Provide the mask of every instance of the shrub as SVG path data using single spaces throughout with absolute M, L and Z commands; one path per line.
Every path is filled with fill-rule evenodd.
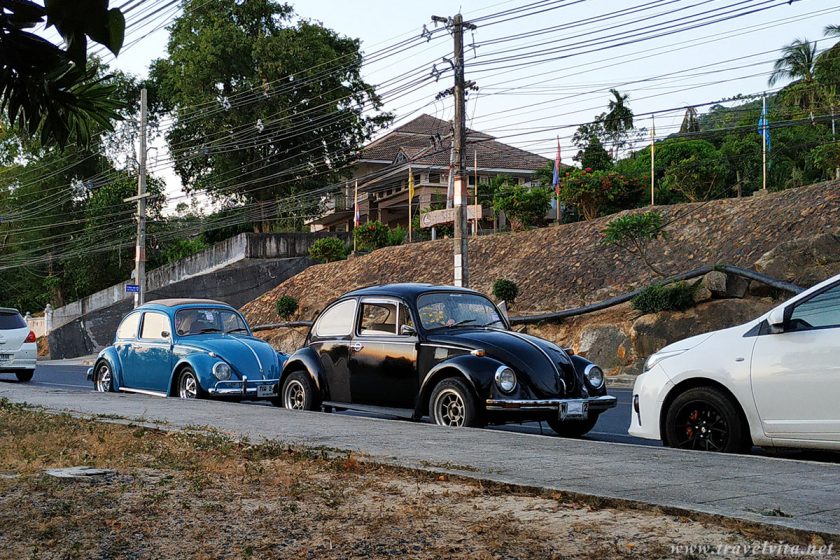
M 542 187 L 529 187 L 522 185 L 501 186 L 493 197 L 493 209 L 497 212 L 503 212 L 510 221 L 512 229 L 521 229 L 541 225 L 551 205 L 551 199 L 552 195 L 550 190 Z
M 314 242 L 309 249 L 309 256 L 314 260 L 323 263 L 344 260 L 347 256 L 347 248 L 342 240 L 336 237 L 325 237 Z
M 613 171 L 595 171 L 588 168 L 567 172 L 561 181 L 559 196 L 560 201 L 575 206 L 586 220 L 591 220 L 598 217 L 605 209 L 626 208 L 635 204 L 642 191 L 641 183 L 637 180 Z
M 294 297 L 287 295 L 282 295 L 276 301 L 276 310 L 279 317 L 283 319 L 288 319 L 298 310 L 298 302 Z
M 401 226 L 397 226 L 396 228 L 389 230 L 387 242 L 387 246 L 394 246 L 404 244 L 407 238 L 407 229 Z
M 499 301 L 504 301 L 509 304 L 513 304 L 519 293 L 519 289 L 515 282 L 505 279 L 497 279 L 492 286 L 492 292 L 495 298 Z
M 645 314 L 663 311 L 682 311 L 693 307 L 695 303 L 694 296 L 700 283 L 689 284 L 683 280 L 669 285 L 657 284 L 649 286 L 643 290 L 632 299 L 632 304 L 635 309 Z
M 390 228 L 386 225 L 379 221 L 373 221 L 358 225 L 354 230 L 354 236 L 357 248 L 361 250 L 373 250 L 388 246 Z
M 625 215 L 611 220 L 603 231 L 605 244 L 619 247 L 634 255 L 638 255 L 649 269 L 661 276 L 665 276 L 650 260 L 648 256 L 649 244 L 660 237 L 666 237 L 665 226 L 662 215 L 654 210 L 642 213 Z

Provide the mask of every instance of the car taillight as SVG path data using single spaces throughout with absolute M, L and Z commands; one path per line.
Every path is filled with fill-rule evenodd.
M 35 331 L 30 330 L 30 331 L 24 342 L 27 343 L 32 343 L 36 342 L 36 336 L 34 332 Z

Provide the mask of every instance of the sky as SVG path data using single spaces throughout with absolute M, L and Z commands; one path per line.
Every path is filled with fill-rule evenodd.
M 460 3 L 432 0 L 422 2 L 309 0 L 291 3 L 299 17 L 318 21 L 342 35 L 360 39 L 363 52 L 369 55 L 396 42 L 420 36 L 424 25 L 434 31 L 431 15 L 452 16 L 460 9 L 466 21 L 476 21 L 476 30 L 465 34 L 466 80 L 474 80 L 478 89 L 467 97 L 467 125 L 507 143 L 554 159 L 559 136 L 564 164 L 575 152 L 570 139 L 578 125 L 606 110 L 612 87 L 629 96 L 628 103 L 636 115 L 636 126 L 649 129 L 654 112 L 657 139 L 677 131 L 687 106 L 696 105 L 702 114 L 709 103 L 739 95 L 774 91 L 767 82 L 779 49 L 799 37 L 818 41 L 818 49 L 832 44 L 822 36 L 823 26 L 840 23 L 840 5 L 834 0 L 640 0 L 473 0 Z M 424 112 L 448 120 L 454 116 L 451 97 L 435 102 L 436 94 L 452 85 L 452 74 L 443 58 L 452 56 L 452 37 L 440 26 L 429 41 L 416 41 L 410 50 L 366 65 L 363 74 L 369 83 L 380 85 L 408 72 L 427 83 L 387 97 L 385 108 L 396 115 L 395 127 Z M 164 56 L 168 33 L 162 26 L 177 16 L 177 4 L 169 9 L 170 0 L 147 0 L 138 8 L 150 16 L 133 27 L 129 12 L 126 46 L 118 58 L 104 57 L 112 66 L 145 77 L 150 61 Z M 169 196 L 181 193 L 178 178 L 165 167 L 157 172 L 166 179 Z M 165 158 L 165 145 L 158 139 L 150 160 Z M 437 82 L 431 77 L 433 68 L 444 71 Z M 662 36 L 637 41 L 654 34 Z

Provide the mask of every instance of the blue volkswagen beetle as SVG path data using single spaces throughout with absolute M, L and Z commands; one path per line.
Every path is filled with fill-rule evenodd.
M 276 351 L 266 342 L 253 336 L 245 319 L 237 310 L 221 302 L 197 299 L 163 299 L 141 305 L 125 316 L 117 330 L 114 343 L 100 352 L 92 368 L 87 371 L 88 380 L 93 382 L 96 392 L 122 391 L 163 396 L 177 396 L 184 399 L 214 397 L 237 399 L 276 399 L 278 395 L 278 381 L 286 355 Z

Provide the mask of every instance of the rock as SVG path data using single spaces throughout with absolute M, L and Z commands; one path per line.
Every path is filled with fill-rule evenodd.
M 595 326 L 584 329 L 581 333 L 577 352 L 606 370 L 627 364 L 629 355 L 632 349 L 626 333 L 616 326 Z
M 833 232 L 793 240 L 781 243 L 773 249 L 763 254 L 754 264 L 754 270 L 780 280 L 787 281 L 805 288 L 812 286 L 840 272 L 840 230 Z M 762 293 L 768 291 L 759 287 L 754 292 Z
M 746 294 L 750 284 L 749 280 L 733 274 L 726 273 L 719 271 L 713 271 L 706 274 L 702 279 L 701 286 L 706 289 L 711 293 L 712 298 L 743 298 Z
M 101 469 L 85 466 L 61 468 L 47 470 L 45 474 L 49 476 L 61 479 L 65 479 L 79 481 L 102 481 L 117 474 L 113 470 Z

